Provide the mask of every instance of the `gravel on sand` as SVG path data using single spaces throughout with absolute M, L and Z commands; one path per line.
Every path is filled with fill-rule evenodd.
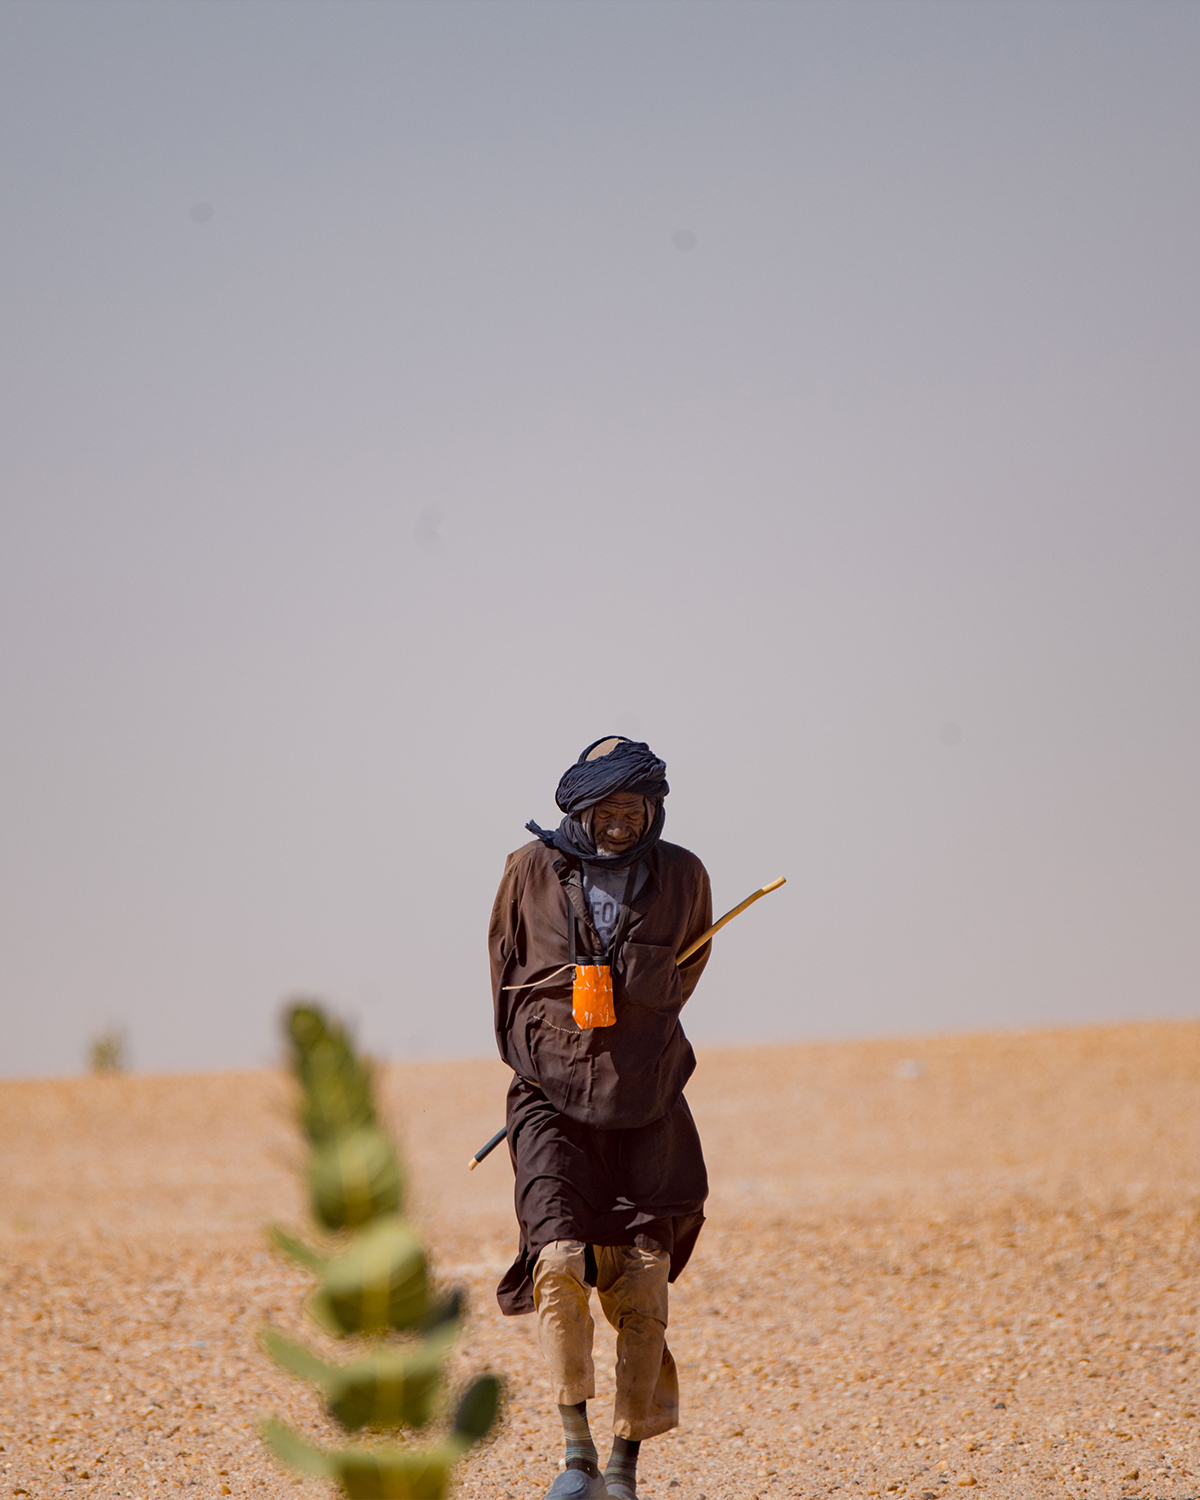
M 645 1500 L 890 1496 L 927 1500 L 975 1487 L 1009 1497 L 1200 1497 L 1200 1396 L 1195 1349 L 1200 1260 L 1200 1024 L 1181 1023 L 707 1051 L 689 1090 L 713 1179 L 708 1223 L 692 1263 L 673 1291 L 670 1341 L 682 1372 L 683 1426 L 644 1445 L 639 1484 Z M 276 1412 L 322 1442 L 342 1443 L 312 1391 L 272 1366 L 255 1341 L 268 1322 L 332 1354 L 301 1313 L 310 1279 L 266 1248 L 264 1221 L 305 1229 L 290 1085 L 280 1073 L 218 1075 L 95 1077 L 0 1083 L 0 1496 L 301 1496 L 324 1491 L 275 1467 L 256 1434 L 262 1416 Z M 465 1161 L 502 1121 L 506 1073 L 497 1062 L 392 1065 L 381 1070 L 382 1096 L 411 1172 L 411 1210 L 428 1238 L 440 1279 L 469 1289 L 471 1313 L 452 1376 L 492 1367 L 509 1382 L 504 1424 L 460 1469 L 463 1500 L 540 1500 L 556 1471 L 561 1441 L 530 1318 L 502 1319 L 492 1291 L 515 1246 L 510 1169 L 503 1149 L 469 1175 Z M 591 1409 L 601 1448 L 612 1395 L 612 1334 L 597 1316 L 599 1394 Z

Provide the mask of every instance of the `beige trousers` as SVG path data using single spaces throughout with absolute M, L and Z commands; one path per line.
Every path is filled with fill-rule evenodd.
M 604 1315 L 617 1334 L 616 1389 L 613 1429 L 615 1435 L 636 1441 L 658 1435 L 678 1426 L 679 1393 L 676 1367 L 667 1345 L 669 1255 L 661 1250 L 645 1250 L 629 1245 L 614 1247 L 596 1246 L 597 1290 Z M 572 1405 L 595 1396 L 592 1350 L 594 1326 L 590 1311 L 590 1290 L 585 1281 L 585 1244 L 571 1240 L 552 1241 L 540 1253 L 532 1273 L 539 1340 L 549 1370 L 556 1403 Z

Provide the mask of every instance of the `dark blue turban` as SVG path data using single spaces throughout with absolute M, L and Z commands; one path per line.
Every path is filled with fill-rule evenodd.
M 570 856 L 598 866 L 625 867 L 649 853 L 660 838 L 665 820 L 663 800 L 669 791 L 665 763 L 654 755 L 647 744 L 607 735 L 589 745 L 561 778 L 556 793 L 557 807 L 566 814 L 558 829 L 550 833 L 531 821 L 525 826 L 545 843 Z M 593 840 L 579 815 L 605 798 L 620 791 L 641 795 L 654 804 L 654 813 L 643 836 L 631 850 L 619 855 L 599 855 Z M 613 748 L 591 760 L 589 756 L 608 741 L 615 741 Z

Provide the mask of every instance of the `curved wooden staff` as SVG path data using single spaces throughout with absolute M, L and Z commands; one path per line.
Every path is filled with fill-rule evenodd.
M 763 896 L 779 888 L 786 883 L 786 877 L 780 877 L 756 891 L 724 915 L 683 951 L 676 959 L 677 966 L 681 965 L 710 940 L 712 936 L 734 918 Z

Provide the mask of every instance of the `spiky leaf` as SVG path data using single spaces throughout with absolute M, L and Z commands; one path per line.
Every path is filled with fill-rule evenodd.
M 269 1328 L 260 1332 L 259 1339 L 264 1348 L 278 1364 L 300 1378 L 326 1388 L 338 1374 L 338 1367 L 329 1364 L 302 1347 L 288 1340 L 274 1330 Z
M 276 1457 L 289 1466 L 303 1473 L 327 1479 L 334 1478 L 336 1473 L 332 1460 L 333 1456 L 308 1443 L 284 1424 L 275 1419 L 270 1419 L 263 1423 L 261 1430 L 264 1439 Z
M 384 1214 L 397 1212 L 401 1206 L 402 1188 L 399 1165 L 392 1145 L 379 1129 L 367 1127 L 337 1134 L 314 1150 L 309 1170 L 309 1184 L 314 1217 L 330 1231 L 359 1227 Z
M 376 1120 L 369 1074 L 351 1057 L 343 1056 L 340 1050 L 322 1041 L 299 1076 L 304 1092 L 302 1123 L 311 1141 L 320 1143 L 342 1132 L 376 1124 Z
M 424 1349 L 408 1354 L 380 1351 L 340 1371 L 328 1390 L 327 1401 L 331 1414 L 347 1431 L 356 1431 L 363 1427 L 386 1428 L 400 1426 L 419 1428 L 427 1424 L 435 1410 L 441 1384 L 441 1352 Z
M 390 1329 L 403 1330 L 419 1327 L 429 1308 L 426 1254 L 420 1240 L 411 1228 L 396 1218 L 383 1218 L 368 1226 L 348 1251 L 328 1264 L 321 1286 L 310 1300 L 310 1310 L 320 1325 L 337 1335 L 382 1333 Z
M 320 1254 L 288 1234 L 279 1225 L 270 1225 L 267 1229 L 268 1237 L 279 1250 L 302 1267 L 319 1275 L 323 1274 L 329 1263 L 329 1258 Z
M 442 1500 L 448 1491 L 452 1455 L 446 1448 L 425 1454 L 398 1449 L 381 1448 L 359 1452 L 345 1451 L 330 1455 L 337 1479 L 350 1500 Z
M 468 1388 L 459 1402 L 453 1425 L 453 1438 L 464 1446 L 479 1442 L 493 1426 L 499 1410 L 501 1391 L 500 1384 L 496 1376 L 486 1375 L 475 1380 Z
M 264 1439 L 281 1462 L 303 1473 L 337 1482 L 351 1500 L 442 1500 L 448 1489 L 453 1450 L 446 1446 L 424 1453 L 389 1447 L 364 1450 L 322 1450 L 307 1442 L 284 1424 L 270 1419 L 262 1427 Z
M 441 1363 L 453 1339 L 454 1329 L 449 1326 L 443 1334 L 413 1351 L 378 1350 L 346 1366 L 331 1365 L 270 1329 L 259 1335 L 266 1351 L 284 1368 L 322 1388 L 330 1414 L 349 1432 L 365 1427 L 390 1428 L 401 1426 L 420 1428 L 427 1424 L 437 1407 L 441 1383 Z
M 295 1054 L 299 1056 L 306 1052 L 327 1034 L 328 1027 L 322 1008 L 316 1003 L 310 1004 L 299 1002 L 292 1005 L 285 1014 L 285 1027 L 292 1042 Z

